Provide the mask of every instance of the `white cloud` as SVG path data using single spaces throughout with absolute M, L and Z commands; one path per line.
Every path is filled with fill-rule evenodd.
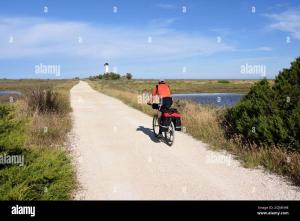
M 165 28 L 169 27 L 173 24 L 174 24 L 177 19 L 173 18 L 169 18 L 167 19 L 155 19 L 151 20 L 149 26 L 155 28 Z
M 233 51 L 240 52 L 248 52 L 259 51 L 263 51 L 267 52 L 268 51 L 272 51 L 272 49 L 273 48 L 264 46 L 262 47 L 252 48 L 246 49 L 248 48 L 244 49 L 233 49 Z
M 272 20 L 272 22 L 268 27 L 272 30 L 277 30 L 289 33 L 293 38 L 298 39 L 300 40 L 300 8 L 296 8 L 294 9 L 288 10 L 281 13 L 275 14 L 268 14 L 264 15 L 266 16 Z
M 78 57 L 87 57 L 97 59 L 110 59 L 167 60 L 178 59 L 191 56 L 202 55 L 209 55 L 220 52 L 227 51 L 232 51 L 233 47 L 223 43 L 217 43 L 215 39 L 203 36 L 175 31 L 166 27 L 174 22 L 172 19 L 166 20 L 164 25 L 155 25 L 155 23 L 142 28 L 125 27 L 102 25 L 96 25 L 83 22 L 74 22 L 25 17 L 5 17 L 0 19 L 0 59 L 10 59 L 47 56 Z M 14 43 L 7 42 L 10 36 L 14 37 Z M 152 43 L 147 42 L 150 35 L 152 39 Z M 82 44 L 77 41 L 80 36 L 82 40 Z

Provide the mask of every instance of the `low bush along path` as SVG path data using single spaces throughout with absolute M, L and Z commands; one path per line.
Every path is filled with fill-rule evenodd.
M 101 200 L 112 199 L 198 199 L 202 200 L 211 199 L 262 199 L 266 200 L 273 199 L 300 199 L 299 188 L 290 185 L 280 177 L 269 174 L 260 169 L 247 169 L 240 166 L 239 162 L 232 159 L 229 154 L 210 151 L 206 145 L 181 132 L 175 132 L 175 143 L 170 147 L 156 140 L 152 133 L 152 118 L 130 107 L 118 100 L 100 93 L 92 89 L 86 82 L 81 81 L 71 89 L 71 103 L 73 110 L 74 127 L 73 129 L 75 158 L 77 166 L 79 183 L 82 185 L 76 197 L 78 199 L 97 199 Z

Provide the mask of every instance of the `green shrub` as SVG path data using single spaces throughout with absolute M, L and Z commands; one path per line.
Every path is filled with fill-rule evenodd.
M 2 158 L 5 155 L 22 155 L 24 158 L 24 165 L 12 164 L 0 164 L 0 200 L 53 200 L 70 199 L 73 191 L 76 186 L 75 173 L 71 163 L 70 157 L 66 151 L 59 149 L 52 149 L 48 148 L 38 149 L 33 149 L 24 147 L 25 139 L 25 122 L 19 119 L 15 115 L 15 107 L 7 104 L 0 104 L 0 154 Z
M 295 149 L 300 150 L 300 57 L 291 63 L 290 69 L 285 69 L 279 73 L 272 87 L 265 78 L 251 87 L 250 92 L 234 107 L 228 110 L 223 123 L 225 126 L 228 137 L 233 137 L 237 135 L 242 135 L 243 141 L 257 144 L 261 146 L 266 145 L 270 146 L 274 145 L 279 146 L 283 146 L 289 149 Z
M 230 81 L 226 80 L 219 80 L 218 83 L 230 83 Z
M 15 118 L 14 111 L 14 107 L 10 105 L 6 104 L 0 104 L 0 152 L 4 151 L 15 152 L 19 152 L 19 149 L 23 147 L 22 146 L 24 142 L 24 138 L 25 138 L 22 132 L 24 131 L 24 122 Z
M 24 150 L 23 152 L 25 164 L 23 166 L 15 165 L 7 166 L 4 168 L 0 169 L 0 200 L 63 200 L 70 199 L 73 191 L 76 186 L 76 182 L 71 162 L 69 157 L 66 151 L 49 149 L 37 150 L 33 149 L 29 151 Z

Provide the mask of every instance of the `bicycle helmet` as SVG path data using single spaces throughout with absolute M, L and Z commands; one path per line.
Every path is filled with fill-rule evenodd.
M 165 83 L 165 80 L 164 79 L 160 79 L 158 82 L 158 84 Z

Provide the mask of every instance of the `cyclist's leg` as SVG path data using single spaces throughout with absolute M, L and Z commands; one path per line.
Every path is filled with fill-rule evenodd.
M 161 100 L 158 111 L 158 122 L 160 122 L 160 118 L 162 113 L 162 111 L 166 111 L 167 110 L 171 107 L 173 102 L 171 97 L 164 97 L 166 98 L 161 98 Z M 159 134 L 162 134 L 161 127 L 159 127 Z
M 163 99 L 159 98 L 158 108 L 157 113 L 158 119 L 158 123 L 160 126 L 160 123 L 161 111 L 160 111 L 163 105 Z M 162 135 L 161 127 L 159 126 L 159 135 Z
M 165 98 L 161 98 L 160 101 L 158 112 L 159 112 L 158 115 L 158 119 L 160 123 L 160 118 L 162 114 L 162 112 L 166 111 L 166 109 L 168 109 L 166 105 L 168 105 L 168 103 L 167 103 Z M 159 134 L 162 135 L 161 127 L 159 127 Z
M 166 109 L 170 109 L 173 103 L 173 101 L 172 97 L 168 97 L 164 98 L 164 105 Z
M 160 125 L 160 121 L 161 113 L 158 109 L 157 113 L 158 112 L 157 114 L 158 118 L 158 124 Z M 159 135 L 162 135 L 161 127 L 159 126 Z

